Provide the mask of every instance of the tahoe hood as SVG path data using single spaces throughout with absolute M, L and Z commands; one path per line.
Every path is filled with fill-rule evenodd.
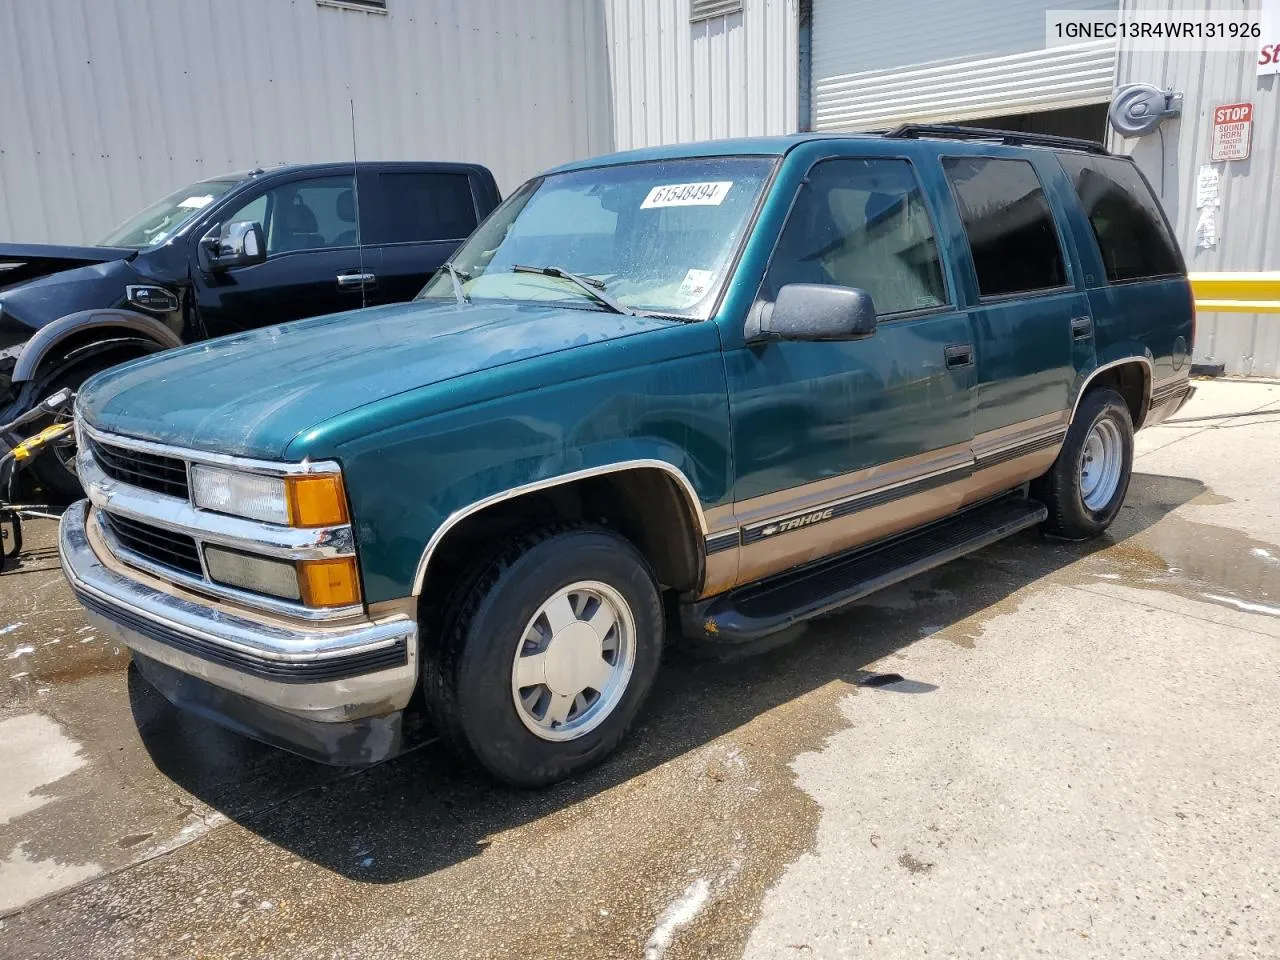
M 320 317 L 261 329 L 158 354 L 100 374 L 83 386 L 76 404 L 88 424 L 109 432 L 217 453 L 281 460 L 294 437 L 329 419 L 389 397 L 577 347 L 679 325 L 679 321 L 619 315 L 599 310 L 505 302 L 444 303 L 433 301 L 392 305 Z

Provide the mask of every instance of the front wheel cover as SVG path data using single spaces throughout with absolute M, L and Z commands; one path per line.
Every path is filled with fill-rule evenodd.
M 653 684 L 663 649 L 663 616 L 656 583 L 642 555 L 623 537 L 600 528 L 569 528 L 523 536 L 474 579 L 447 627 L 431 668 L 438 679 L 433 713 L 450 741 L 492 774 L 512 784 L 540 787 L 590 767 L 610 753 L 622 739 Z

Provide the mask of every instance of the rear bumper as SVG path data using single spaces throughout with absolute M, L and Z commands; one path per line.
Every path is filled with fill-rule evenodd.
M 319 760 L 344 764 L 372 763 L 390 757 L 400 750 L 400 713 L 412 695 L 417 679 L 417 625 L 406 616 L 336 625 L 294 623 L 249 612 L 186 592 L 147 574 L 124 566 L 96 539 L 85 501 L 68 508 L 60 524 L 59 547 L 64 573 L 92 623 L 139 655 L 140 672 L 171 701 L 245 734 Z

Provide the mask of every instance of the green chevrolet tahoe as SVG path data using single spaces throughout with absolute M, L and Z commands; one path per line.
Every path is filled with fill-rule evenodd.
M 78 471 L 89 497 L 66 511 L 59 536 L 64 571 L 92 621 L 127 644 L 142 675 L 173 702 L 250 736 L 335 764 L 375 763 L 401 750 L 403 713 L 421 704 L 448 744 L 498 778 L 525 786 L 550 783 L 598 762 L 617 746 L 650 691 L 666 641 L 725 646 L 752 642 L 1030 526 L 1064 539 L 1098 536 L 1115 518 L 1129 486 L 1135 430 L 1169 416 L 1187 397 L 1195 312 L 1183 262 L 1160 206 L 1136 166 L 1088 141 L 911 125 L 880 135 L 786 137 L 692 144 L 627 153 L 567 165 L 528 182 L 492 214 L 413 301 L 269 327 L 156 355 L 93 377 L 77 397 Z

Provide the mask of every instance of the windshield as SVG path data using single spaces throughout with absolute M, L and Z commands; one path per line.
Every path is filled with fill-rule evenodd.
M 521 299 L 591 305 L 594 299 L 577 284 L 544 274 L 512 271 L 515 266 L 553 268 L 595 281 L 613 300 L 637 311 L 701 319 L 708 317 L 774 162 L 769 157 L 686 159 L 616 165 L 555 174 L 528 183 L 512 196 L 464 243 L 451 261 L 465 296 L 471 299 Z M 422 290 L 421 297 L 455 298 L 453 279 L 443 270 Z
M 161 244 L 202 209 L 237 185 L 238 180 L 216 180 L 192 184 L 151 205 L 116 228 L 98 242 L 99 246 L 110 246 L 142 248 Z

